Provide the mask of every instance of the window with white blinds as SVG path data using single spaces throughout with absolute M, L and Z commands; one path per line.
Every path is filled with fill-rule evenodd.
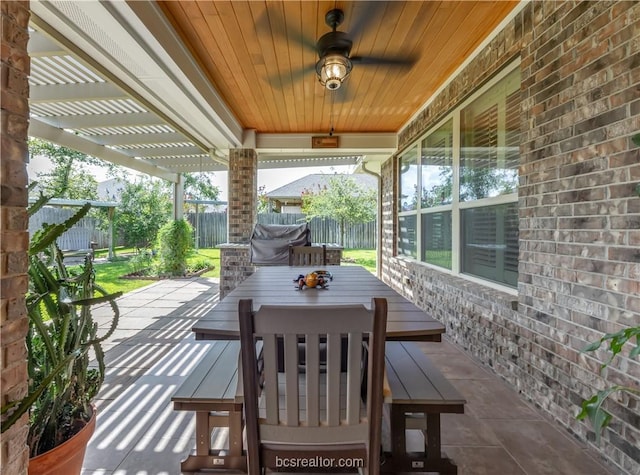
M 518 218 L 517 195 L 520 133 L 520 74 L 518 65 L 514 65 L 464 103 L 400 157 L 399 237 L 398 253 L 450 271 L 455 274 L 468 275 L 513 288 L 517 287 L 518 271 Z
M 398 252 L 403 255 L 415 258 L 417 257 L 416 236 L 417 229 L 416 216 L 415 214 L 410 214 L 399 217 L 399 227 L 398 225 L 399 233 Z
M 510 203 L 502 205 L 472 208 L 462 210 L 462 272 L 492 281 L 516 287 L 518 274 L 518 216 L 517 203 Z
M 460 201 L 473 201 L 517 192 L 517 174 L 519 150 L 519 75 L 517 70 L 513 72 L 470 104 L 462 109 L 460 131 L 461 139 L 460 162 Z

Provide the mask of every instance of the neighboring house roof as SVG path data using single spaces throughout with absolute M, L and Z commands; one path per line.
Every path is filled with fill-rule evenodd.
M 342 174 L 310 174 L 265 194 L 268 199 L 300 199 L 303 192 L 308 191 L 317 192 L 324 188 L 329 186 L 330 179 Z M 368 189 L 376 189 L 377 185 L 377 180 L 374 176 L 367 174 L 347 174 L 348 177 L 353 179 L 357 184 Z
M 122 193 L 125 187 L 125 183 L 122 179 L 118 178 L 112 178 L 98 183 L 97 190 L 98 195 L 101 199 L 105 199 L 113 201 L 119 201 Z

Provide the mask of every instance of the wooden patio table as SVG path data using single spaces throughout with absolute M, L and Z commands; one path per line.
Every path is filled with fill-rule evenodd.
M 370 309 L 373 297 L 384 297 L 387 301 L 388 310 L 386 339 L 400 341 L 440 341 L 445 329 L 443 325 L 363 268 L 359 266 L 327 266 L 322 269 L 331 273 L 332 279 L 325 288 L 311 288 L 297 289 L 294 281 L 297 277 L 319 269 L 310 267 L 266 266 L 260 268 L 203 315 L 192 327 L 198 340 L 226 340 L 228 344 L 223 351 L 224 358 L 214 354 L 215 367 L 211 367 L 206 361 L 194 371 L 186 383 L 172 399 L 176 409 L 197 411 L 197 449 L 181 465 L 182 471 L 194 471 L 204 469 L 229 469 L 246 470 L 246 461 L 242 446 L 242 388 L 239 376 L 237 356 L 239 351 L 239 338 L 239 317 L 238 304 L 240 299 L 252 299 L 254 311 L 264 304 L 318 305 L 361 304 Z M 225 424 L 229 429 L 229 451 L 213 450 L 210 446 L 210 433 L 212 426 L 217 425 L 215 418 L 210 412 L 217 410 L 229 411 Z
M 290 305 L 316 305 L 363 304 L 370 309 L 372 297 L 382 297 L 388 300 L 387 340 L 408 341 L 440 341 L 445 329 L 444 325 L 408 300 L 361 266 L 327 266 L 323 268 L 332 274 L 333 280 L 329 282 L 327 288 L 306 288 L 297 291 L 293 280 L 299 275 L 304 275 L 318 269 L 309 267 L 267 266 L 260 268 L 203 315 L 192 327 L 198 340 L 239 340 L 238 303 L 240 299 L 252 299 L 255 311 L 263 304 Z

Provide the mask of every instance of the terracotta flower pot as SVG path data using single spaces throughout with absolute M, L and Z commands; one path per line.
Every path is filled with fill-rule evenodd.
M 52 449 L 29 460 L 28 475 L 79 475 L 81 472 L 86 448 L 90 439 L 94 432 L 96 423 L 96 411 L 94 406 L 92 417 L 81 430 L 68 440 Z

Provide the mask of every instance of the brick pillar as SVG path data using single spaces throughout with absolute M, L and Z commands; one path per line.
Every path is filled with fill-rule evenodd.
M 27 391 L 27 372 L 25 339 L 28 326 L 25 302 L 27 283 L 28 218 L 26 213 L 27 199 L 27 181 L 26 164 L 28 160 L 27 141 L 29 108 L 28 103 L 28 78 L 30 63 L 27 51 L 29 11 L 29 1 L 6 1 L 0 2 L 2 27 L 1 62 L 1 151 L 2 157 L 0 179 L 0 336 L 1 404 L 23 397 Z M 28 451 L 26 440 L 28 429 L 28 419 L 26 415 L 0 438 L 2 464 L 0 468 L 0 475 L 21 475 L 27 473 Z
M 254 225 L 257 219 L 257 152 L 252 149 L 232 149 L 229 154 L 228 195 L 228 243 L 248 243 Z

